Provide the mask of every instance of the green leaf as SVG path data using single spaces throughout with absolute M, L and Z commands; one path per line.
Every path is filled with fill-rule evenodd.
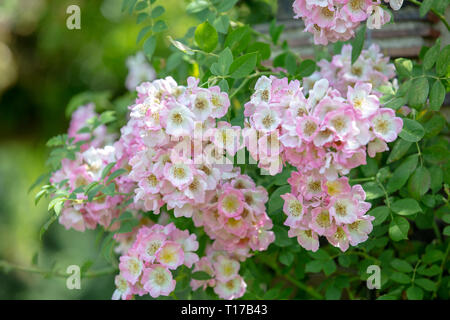
M 335 261 L 331 259 L 327 261 L 323 264 L 323 270 L 326 276 L 329 276 L 336 271 L 337 267 L 335 262 L 333 262 Z
M 95 196 L 99 193 L 101 189 L 105 186 L 97 184 L 99 185 L 96 185 L 90 189 L 88 190 L 90 191 L 85 191 L 85 193 L 88 197 L 88 201 L 91 202 Z
M 137 4 L 135 8 L 136 11 L 140 11 L 146 9 L 148 7 L 148 3 L 146 1 L 142 1 L 138 3 Z
M 383 223 L 389 215 L 390 211 L 390 209 L 386 206 L 379 206 L 369 211 L 367 214 L 371 216 L 375 217 L 375 220 L 372 222 L 373 226 L 377 226 Z
M 312 251 L 308 251 L 308 255 L 312 258 L 316 260 L 320 260 L 327 261 L 331 259 L 330 255 L 323 249 L 320 249 L 314 252 Z
M 397 58 L 396 60 L 395 58 L 394 64 L 396 68 L 397 73 L 402 77 L 407 78 L 411 76 L 413 67 L 413 64 L 411 60 L 403 58 Z
M 219 55 L 217 63 L 213 63 L 211 67 L 211 72 L 216 75 L 227 75 L 230 67 L 233 61 L 233 56 L 231 51 L 229 48 L 225 48 Z
M 390 108 L 396 110 L 403 106 L 407 104 L 407 98 L 405 97 L 396 97 L 384 105 L 385 108 Z
M 156 47 L 156 38 L 152 35 L 145 41 L 143 46 L 143 50 L 146 56 L 150 61 L 152 57 Z
M 146 20 L 149 16 L 148 14 L 143 12 L 144 13 L 139 13 L 137 17 L 137 24 L 139 24 Z
M 413 174 L 409 180 L 408 185 L 408 192 L 414 199 L 419 200 L 422 196 L 426 194 L 430 187 L 431 179 L 430 173 L 426 167 L 419 167 Z
M 413 271 L 413 266 L 412 268 L 411 264 L 404 260 L 399 259 L 395 259 L 390 262 L 390 263 L 392 267 L 398 271 L 405 273 L 409 273 Z
M 137 38 L 136 43 L 139 43 L 145 36 L 146 35 L 151 31 L 152 27 L 151 26 L 147 26 L 143 28 L 142 28 L 138 34 Z
M 218 34 L 214 27 L 207 21 L 206 21 L 199 25 L 198 25 L 195 31 L 195 40 L 198 47 L 204 51 L 208 52 L 212 52 L 216 47 L 218 43 Z
M 443 231 L 443 235 L 448 236 L 450 236 L 450 226 L 446 226 Z
M 41 241 L 44 234 L 53 223 L 54 222 L 57 220 L 58 216 L 56 215 L 52 215 L 49 219 L 49 220 L 45 222 L 45 223 L 41 228 L 39 233 L 39 237 Z
M 151 13 L 151 17 L 154 19 L 158 18 L 159 17 L 164 14 L 165 10 L 166 9 L 162 6 L 158 6 L 154 8 Z
M 246 77 L 248 75 L 255 69 L 257 60 L 257 54 L 255 53 L 249 53 L 239 57 L 231 64 L 230 69 L 230 74 L 233 79 L 238 79 Z
M 319 260 L 314 260 L 307 263 L 306 262 L 305 268 L 305 272 L 312 273 L 317 273 L 321 271 L 323 267 L 324 264 L 323 261 Z
M 406 219 L 402 217 L 397 216 L 395 217 L 394 217 L 389 226 L 389 234 L 390 238 L 394 241 L 399 241 L 409 238 L 407 237 L 410 226 L 409 223 Z
M 171 42 L 173 46 L 174 46 L 179 50 L 189 55 L 193 55 L 196 53 L 192 51 L 192 49 L 179 41 L 174 40 L 172 37 L 168 36 L 169 41 Z
M 384 195 L 384 192 L 379 186 L 376 182 L 369 182 L 364 184 L 363 183 L 363 188 L 366 194 L 366 200 L 370 201 L 381 197 Z
M 227 15 L 223 15 L 216 18 L 213 23 L 214 28 L 220 33 L 225 34 L 227 34 L 229 26 L 230 23 L 229 18 Z
M 289 52 L 286 52 L 284 62 L 284 66 L 286 70 L 287 70 L 289 74 L 295 74 L 297 69 L 297 63 L 296 56 L 293 54 Z
M 229 33 L 225 40 L 224 47 L 226 47 L 230 48 L 235 55 L 239 54 L 245 50 L 248 46 L 250 42 L 251 38 L 251 32 L 249 26 L 243 26 L 245 27 L 241 27 L 237 28 Z
M 285 185 L 278 188 L 274 191 L 270 197 L 268 205 L 268 211 L 269 215 L 276 214 L 283 209 L 284 201 L 280 196 L 282 195 L 290 192 L 290 185 Z
M 119 176 L 123 174 L 129 172 L 126 169 L 122 168 L 119 169 L 110 174 L 106 183 L 107 184 L 108 184 L 113 180 Z
M 40 190 L 35 196 L 34 202 L 36 206 L 37 205 L 42 197 L 46 195 L 47 195 L 48 191 L 44 189 Z
M 415 284 L 416 284 L 421 287 L 425 290 L 430 291 L 435 291 L 436 289 L 436 283 L 428 279 L 424 278 L 417 278 L 419 279 L 415 279 Z
M 216 7 L 218 12 L 224 12 L 228 11 L 233 8 L 233 7 L 237 2 L 239 0 L 227 0 L 225 1 L 220 1 L 218 5 Z
M 285 250 L 281 252 L 279 257 L 279 261 L 283 264 L 287 266 L 289 266 L 293 263 L 294 259 L 294 255 L 292 252 Z
M 352 50 L 351 61 L 353 65 L 359 57 L 363 48 L 364 44 L 365 37 L 366 27 L 365 25 L 362 25 L 359 30 L 358 30 L 354 39 L 352 42 Z
M 424 77 L 420 78 L 418 78 L 414 80 L 413 81 L 411 89 L 409 92 L 408 97 L 409 106 L 417 109 L 423 106 L 425 103 L 427 99 L 429 91 L 429 85 L 428 80 Z
M 423 298 L 424 293 L 422 289 L 416 286 L 410 286 L 406 291 L 407 296 L 409 300 L 422 300 Z M 432 2 L 433 0 L 429 1 Z
M 419 13 L 420 13 L 420 17 L 424 17 L 431 8 L 434 1 L 435 0 L 424 0 L 420 6 Z
M 325 298 L 328 300 L 339 300 L 341 296 L 342 289 L 340 288 L 338 288 L 334 285 L 330 285 L 327 289 L 325 294 Z
M 227 80 L 223 79 L 218 83 L 220 84 L 218 84 L 221 90 L 221 91 L 226 92 L 230 91 L 229 90 L 229 86 Z M 232 124 L 235 125 L 239 125 L 237 124 Z
M 139 225 L 139 221 L 138 221 L 135 219 L 131 220 L 126 220 L 121 222 L 119 230 L 117 232 L 118 234 L 129 233 L 133 231 L 133 228 Z
M 399 135 L 401 138 L 407 141 L 411 142 L 415 142 L 420 141 L 423 137 L 425 133 L 425 131 L 422 125 L 418 122 L 414 120 L 410 119 L 403 119 L 403 128 Z
M 433 145 L 428 147 L 427 147 L 422 151 L 425 160 L 433 164 L 442 164 L 447 163 L 449 158 L 450 158 L 450 152 L 448 147 L 446 147 L 439 145 Z
M 398 214 L 399 215 L 405 216 L 412 215 L 419 212 L 423 212 L 419 204 L 416 200 L 409 198 L 406 199 L 401 199 L 394 202 L 391 206 L 392 211 Z
M 302 61 L 299 66 L 299 71 L 298 75 L 301 77 L 306 77 L 310 76 L 314 72 L 316 68 L 316 64 L 315 61 L 308 59 Z
M 195 0 L 193 1 L 187 5 L 186 10 L 189 13 L 196 13 L 201 11 L 209 7 L 210 6 L 210 2 L 206 0 Z
M 137 1 L 138 0 L 124 0 L 122 4 L 121 11 L 124 12 L 128 9 L 130 9 L 131 12 L 133 10 L 135 5 Z
M 112 168 L 116 163 L 117 162 L 113 162 L 111 163 L 110 163 L 102 170 L 101 179 L 102 180 L 107 176 Z
M 418 155 L 414 154 L 405 159 L 400 166 L 396 168 L 393 174 L 387 183 L 386 190 L 390 193 L 394 192 L 400 189 L 407 182 L 409 177 L 413 173 L 417 166 L 418 160 Z
M 411 281 L 410 277 L 407 275 L 406 274 L 394 271 L 390 276 L 390 279 L 398 283 L 403 284 L 409 284 Z
M 443 259 L 444 255 L 442 251 L 435 249 L 431 249 L 426 252 L 422 259 L 424 263 L 430 263 L 428 264 L 434 263 Z
M 434 111 L 439 111 L 441 106 L 443 105 L 445 99 L 446 91 L 444 86 L 440 80 L 436 80 L 432 87 L 430 92 L 429 105 L 430 109 Z
M 432 68 L 436 62 L 438 58 L 440 51 L 440 39 L 438 39 L 433 47 L 430 48 L 426 53 L 424 58 L 423 65 L 424 70 L 428 70 Z
M 446 75 L 448 71 L 450 62 L 450 45 L 446 45 L 441 51 L 437 60 L 436 65 L 436 69 L 437 75 L 441 77 Z
M 273 229 L 272 229 L 275 235 L 275 245 L 281 247 L 288 247 L 293 244 L 292 243 L 291 239 L 288 236 L 287 230 L 285 228 L 278 225 L 274 225 Z
M 426 133 L 424 137 L 427 138 L 431 138 L 437 135 L 443 130 L 446 125 L 446 120 L 440 113 L 436 113 L 425 123 L 424 124 L 424 128 Z
M 272 20 L 272 21 L 269 27 L 269 33 L 271 37 L 273 43 L 276 45 L 282 32 L 283 32 L 285 26 L 282 24 L 278 26 L 276 24 L 276 20 Z
M 211 275 L 204 271 L 197 271 L 192 273 L 191 278 L 195 280 L 210 280 L 212 278 Z
M 351 261 L 350 257 L 346 256 L 348 255 L 341 255 L 338 257 L 338 261 L 341 266 L 345 268 L 348 268 L 351 264 L 352 261 Z
M 394 144 L 393 148 L 389 155 L 387 160 L 386 163 L 389 164 L 396 161 L 400 159 L 406 154 L 410 147 L 411 147 L 412 143 L 404 140 L 402 139 L 397 139 L 395 143 Z
M 255 52 L 259 54 L 260 56 L 260 60 L 266 60 L 270 58 L 271 52 L 270 45 L 266 43 L 262 42 L 254 42 L 248 47 L 247 52 L 248 53 Z
M 168 29 L 167 25 L 166 24 L 163 20 L 160 20 L 156 22 L 153 27 L 153 32 L 156 33 L 162 32 Z

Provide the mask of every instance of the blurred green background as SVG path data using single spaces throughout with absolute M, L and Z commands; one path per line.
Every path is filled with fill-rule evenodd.
M 121 13 L 121 0 L 0 0 L 0 260 L 5 260 L 21 266 L 34 267 L 47 270 L 54 269 L 64 272 L 69 265 L 82 265 L 88 261 L 93 262 L 92 270 L 100 269 L 108 265 L 101 254 L 95 232 L 89 231 L 82 233 L 66 230 L 58 224 L 53 225 L 40 241 L 39 230 L 48 219 L 47 202 L 42 200 L 37 207 L 33 204 L 36 190 L 27 192 L 34 180 L 46 171 L 45 164 L 48 153 L 45 143 L 52 136 L 66 132 L 69 121 L 64 112 L 72 96 L 84 91 L 110 91 L 113 98 L 126 94 L 125 81 L 127 75 L 126 58 L 142 49 L 142 43 L 136 44 L 136 38 L 143 25 L 136 25 L 136 17 Z M 67 290 L 66 279 L 19 271 L 11 271 L 7 274 L 0 272 L 0 299 L 110 299 L 114 289 L 114 275 L 91 279 L 82 279 L 81 290 Z M 170 35 L 174 38 L 183 37 L 189 28 L 196 25 L 195 18 L 187 15 L 184 10 L 189 0 L 165 0 L 160 3 L 167 9 L 163 19 L 168 22 L 169 29 L 160 37 L 155 55 L 166 59 L 170 52 L 165 35 Z M 238 15 L 240 19 L 252 23 L 270 21 L 276 9 L 276 0 L 242 0 Z M 75 4 L 81 8 L 81 30 L 70 30 L 66 27 L 67 7 Z

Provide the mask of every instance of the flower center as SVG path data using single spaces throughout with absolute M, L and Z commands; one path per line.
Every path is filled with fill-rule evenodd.
M 316 221 L 319 226 L 323 228 L 328 228 L 331 224 L 329 217 L 329 213 L 327 211 L 323 211 L 317 216 Z
M 149 256 L 154 256 L 159 248 L 161 247 L 161 242 L 157 240 L 153 240 L 155 241 L 152 241 L 148 244 L 147 249 L 146 251 Z
M 353 11 L 356 11 L 362 9 L 362 1 L 360 0 L 351 0 L 350 2 L 350 6 Z
M 181 114 L 182 113 L 177 112 L 173 114 L 171 118 L 172 118 L 172 122 L 178 125 L 182 123 L 183 122 L 183 118 Z
M 332 120 L 332 124 L 337 131 L 342 131 L 346 127 L 344 119 L 341 117 L 337 117 Z
M 301 215 L 303 207 L 299 200 L 293 200 L 295 201 L 291 201 L 289 205 L 289 212 L 292 216 L 297 217 Z
M 263 124 L 265 128 L 270 128 L 274 122 L 274 120 L 272 116 L 270 115 L 266 115 L 262 120 L 262 124 Z
M 162 271 L 157 271 L 154 278 L 155 283 L 159 286 L 162 286 L 167 280 L 166 274 Z
M 180 167 L 176 167 L 175 169 L 174 167 L 173 173 L 174 177 L 178 179 L 184 179 L 186 176 L 186 172 L 184 168 Z
M 304 128 L 304 132 L 307 136 L 311 136 L 316 130 L 317 128 L 317 124 L 311 121 L 306 123 Z
M 334 207 L 335 207 L 336 214 L 340 216 L 346 216 L 347 214 L 347 209 L 346 205 L 341 202 L 337 202 Z
M 318 180 L 313 180 L 308 183 L 308 187 L 309 191 L 314 192 L 312 193 L 317 193 L 321 191 L 321 182 Z
M 375 123 L 375 129 L 379 132 L 383 134 L 387 133 L 389 128 L 388 121 L 383 119 L 377 119 Z
M 195 101 L 195 105 L 196 109 L 203 111 L 204 110 L 207 108 L 207 100 L 204 98 L 197 98 Z
M 261 99 L 264 101 L 268 102 L 269 100 L 269 91 L 266 89 L 262 91 L 261 95 Z
M 147 179 L 148 182 L 150 186 L 155 187 L 157 186 L 158 182 L 158 180 L 154 174 L 151 174 Z
M 333 18 L 334 16 L 334 12 L 328 9 L 328 7 L 325 7 L 321 9 L 321 12 L 324 17 L 329 18 Z

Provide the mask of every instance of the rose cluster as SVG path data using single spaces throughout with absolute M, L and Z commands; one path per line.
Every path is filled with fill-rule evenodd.
M 271 230 L 273 224 L 267 214 L 265 205 L 268 200 L 268 195 L 266 189 L 260 186 L 257 187 L 252 179 L 246 175 L 239 175 L 234 178 L 222 182 L 213 193 L 211 193 L 207 200 L 200 210 L 196 210 L 193 216 L 194 225 L 198 227 L 203 226 L 205 231 L 210 238 L 214 240 L 212 247 L 216 250 L 224 251 L 235 256 L 241 260 L 244 260 L 251 255 L 251 250 L 256 251 L 264 251 L 275 239 L 274 234 Z
M 60 170 L 54 173 L 51 179 L 52 185 L 67 184 L 69 191 L 75 193 L 77 198 L 66 201 L 59 220 L 67 227 L 81 231 L 100 225 L 113 232 L 120 226 L 123 208 L 140 222 L 130 233 L 115 233 L 114 238 L 118 245 L 114 250 L 121 255 L 120 272 L 116 279 L 117 289 L 113 297 L 128 299 L 135 295 L 149 294 L 154 297 L 169 294 L 175 285 L 169 270 L 175 269 L 181 264 L 191 267 L 199 258 L 193 252 L 199 245 L 186 231 L 181 232 L 171 224 L 164 226 L 167 222 L 166 215 L 155 225 L 140 213 L 150 211 L 159 215 L 162 209 L 173 210 L 174 216 L 192 218 L 196 227 L 203 227 L 206 233 L 213 241 L 210 249 L 242 261 L 252 255 L 252 251 L 266 250 L 273 241 L 272 222 L 266 212 L 265 204 L 268 200 L 267 191 L 262 187 L 258 187 L 250 177 L 242 174 L 229 158 L 243 148 L 241 128 L 220 120 L 227 112 L 230 102 L 227 95 L 217 87 L 201 88 L 196 78 L 189 78 L 186 86 L 180 86 L 171 77 L 150 82 L 146 82 L 137 87 L 138 98 L 130 108 L 128 123 L 121 130 L 120 138 L 115 142 L 106 132 L 106 127 L 102 125 L 90 130 L 85 130 L 97 115 L 91 105 L 79 108 L 73 115 L 69 133 L 72 143 L 80 143 L 81 147 L 74 160 L 64 159 Z M 222 297 L 239 297 L 245 290 L 245 282 L 235 274 L 224 273 L 223 277 L 218 273 L 216 290 Z M 90 198 L 83 192 L 75 192 L 92 185 L 113 186 L 107 195 L 102 189 Z M 111 172 L 122 169 L 122 174 L 110 179 Z M 231 293 L 231 283 L 240 289 Z M 105 177 L 104 170 L 111 166 L 111 171 Z
M 373 43 L 367 50 L 363 50 L 357 60 L 352 65 L 351 60 L 352 48 L 351 44 L 347 44 L 342 47 L 341 53 L 333 56 L 331 61 L 323 59 L 317 63 L 320 69 L 312 74 L 311 76 L 303 79 L 303 84 L 304 90 L 309 90 L 313 85 L 315 81 L 325 78 L 333 88 L 337 89 L 342 95 L 346 94 L 349 86 L 353 87 L 358 83 L 371 83 L 373 94 L 380 96 L 379 88 L 382 86 L 392 87 L 396 87 L 395 72 L 395 68 L 393 64 L 389 62 L 389 57 L 385 56 L 380 52 L 380 47 Z
M 115 277 L 116 290 L 113 295 L 113 299 L 131 299 L 136 295 L 140 296 L 147 294 L 154 298 L 161 296 L 167 296 L 175 289 L 176 282 L 173 278 L 171 270 L 176 270 L 179 266 L 184 265 L 189 268 L 200 259 L 194 252 L 198 249 L 198 243 L 195 234 L 190 234 L 185 229 L 184 231 L 177 229 L 173 223 L 163 226 L 159 224 L 155 224 L 150 227 L 142 226 L 138 231 L 134 242 L 125 255 L 121 255 L 119 264 L 120 274 Z
M 305 25 L 305 30 L 313 34 L 315 44 L 327 45 L 329 42 L 346 41 L 355 36 L 355 31 L 360 23 L 367 20 L 367 26 L 372 29 L 378 29 L 390 20 L 390 14 L 381 8 L 381 1 L 363 0 L 295 0 L 293 4 L 293 9 L 295 14 L 294 18 L 303 18 Z
M 288 237 L 297 237 L 298 243 L 307 250 L 317 251 L 319 247 L 319 236 L 324 236 L 334 246 L 346 251 L 350 244 L 354 246 L 367 240 L 369 233 L 373 230 L 371 221 L 375 218 L 365 214 L 372 205 L 365 201 L 365 193 L 361 185 L 350 186 L 347 177 L 342 177 L 335 180 L 329 180 L 314 170 L 305 173 L 293 172 L 288 181 L 291 187 L 291 192 L 280 196 L 285 200 L 283 211 L 288 217 L 284 224 L 290 227 Z
M 94 129 L 92 134 L 83 132 L 83 128 L 89 125 L 89 121 L 99 116 L 94 111 L 94 105 L 91 104 L 79 107 L 73 114 L 68 132 L 68 138 L 75 144 L 80 143 L 80 152 L 75 153 L 74 159 L 64 158 L 61 163 L 61 168 L 52 174 L 50 181 L 53 185 L 59 185 L 59 189 L 65 190 L 69 193 L 73 193 L 77 189 L 95 182 L 101 182 L 106 179 L 101 177 L 104 168 L 109 164 L 115 162 L 115 148 L 107 143 L 113 139 L 112 135 L 107 134 L 107 130 L 105 125 L 101 125 Z M 92 199 L 94 201 L 88 201 L 88 196 L 82 193 L 77 193 L 75 201 L 66 201 L 59 217 L 59 222 L 68 229 L 72 228 L 79 231 L 83 231 L 86 229 L 95 229 L 98 224 L 106 228 L 110 227 L 112 220 L 118 216 L 119 212 L 117 207 L 124 199 L 123 195 L 108 196 L 104 196 Z M 114 188 L 118 189 L 118 183 L 113 179 Z
M 388 150 L 387 143 L 395 140 L 402 127 L 402 121 L 392 109 L 380 108 L 379 98 L 373 94 L 371 83 L 358 83 L 353 87 L 349 86 L 345 97 L 337 90 L 329 86 L 328 80 L 324 79 L 317 81 L 309 92 L 308 97 L 305 96 L 298 80 L 289 81 L 285 78 L 281 79 L 271 76 L 270 78 L 263 76 L 256 81 L 255 90 L 250 101 L 245 104 L 244 114 L 248 117 L 246 130 L 258 132 L 258 143 L 251 143 L 252 139 L 243 139 L 253 158 L 259 161 L 258 165 L 273 174 L 281 171 L 283 162 L 287 162 L 303 172 L 316 170 L 328 179 L 335 179 L 340 175 L 346 175 L 351 169 L 366 163 L 366 152 L 372 157 L 378 152 Z M 281 165 L 274 167 L 274 162 Z M 245 131 L 243 136 L 248 136 Z
M 209 246 L 206 256 L 201 258 L 195 265 L 193 271 L 196 272 L 202 271 L 208 274 L 210 278 L 206 280 L 198 280 L 192 279 L 190 283 L 191 286 L 194 291 L 201 287 L 204 291 L 208 287 L 212 287 L 215 293 L 221 298 L 230 300 L 240 298 L 245 292 L 246 288 L 246 284 L 243 278 L 239 274 L 240 264 L 238 260 L 233 258 L 229 253 L 214 250 Z

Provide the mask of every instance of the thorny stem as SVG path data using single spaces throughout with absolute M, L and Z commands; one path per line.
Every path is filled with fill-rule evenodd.
M 389 196 L 384 186 L 378 179 L 377 177 L 376 180 L 377 183 L 384 193 L 386 201 L 386 204 L 389 209 L 390 209 L 390 203 Z M 390 212 L 391 216 L 392 219 L 392 212 Z
M 413 271 L 413 274 L 411 282 L 414 286 L 414 284 L 415 278 L 417 269 L 421 262 L 421 260 L 419 260 L 416 264 Z
M 441 283 L 444 270 L 445 265 L 449 254 L 450 246 L 450 242 L 447 246 L 447 248 L 444 256 L 442 261 L 440 269 L 441 269 L 436 286 L 436 288 L 433 293 L 432 299 L 436 298 L 437 294 L 437 290 L 439 289 Z
M 450 26 L 443 15 L 435 10 L 434 8 L 431 8 L 431 10 L 443 23 L 446 27 L 449 32 L 450 30 Z M 418 6 L 420 6 L 423 4 L 418 1 L 414 0 L 410 0 L 408 1 Z
M 30 267 L 22 266 L 11 263 L 4 260 L 0 260 L 0 270 L 7 272 L 10 270 L 22 271 L 23 272 L 34 273 L 44 275 L 54 276 L 63 278 L 67 278 L 70 274 L 63 272 L 55 270 L 48 270 L 42 269 L 35 267 Z M 81 273 L 81 278 L 93 278 L 108 275 L 114 274 L 118 272 L 117 268 L 113 268 L 109 268 L 101 269 L 96 271 L 92 271 Z

